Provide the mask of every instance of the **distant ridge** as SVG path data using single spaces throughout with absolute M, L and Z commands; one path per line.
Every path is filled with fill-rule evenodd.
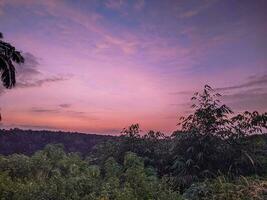
M 0 154 L 4 155 L 8 155 L 16 153 L 19 154 L 31 155 L 37 151 L 42 149 L 48 144 L 58 144 L 60 143 L 64 145 L 66 152 L 79 152 L 82 156 L 86 156 L 92 149 L 95 145 L 99 143 L 115 137 L 107 135 L 88 134 L 73 132 L 54 131 L 40 130 L 37 131 L 33 130 L 23 130 L 17 128 L 8 130 L 0 129 Z

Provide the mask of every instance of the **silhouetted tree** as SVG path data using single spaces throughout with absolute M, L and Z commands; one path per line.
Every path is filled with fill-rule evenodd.
M 16 71 L 14 65 L 14 63 L 19 63 L 17 64 L 24 63 L 24 59 L 20 52 L 16 50 L 16 48 L 10 44 L 3 41 L 3 35 L 4 34 L 0 33 L 0 65 L 1 79 L 3 83 L 3 85 L 7 88 L 11 88 L 15 86 L 16 82 Z
M 178 185 L 186 186 L 197 180 L 213 177 L 221 173 L 237 175 L 246 175 L 258 173 L 263 163 L 257 161 L 257 153 L 254 147 L 247 146 L 247 137 L 252 134 L 262 133 L 263 130 L 266 129 L 267 113 L 260 114 L 255 111 L 251 113 L 247 111 L 232 118 L 233 112 L 227 105 L 221 103 L 219 99 L 221 95 L 215 92 L 210 86 L 206 85 L 202 93 L 195 93 L 192 98 L 194 112 L 186 117 L 181 117 L 181 130 L 174 132 L 173 137 L 174 137 L 172 151 L 174 159 L 172 169 Z

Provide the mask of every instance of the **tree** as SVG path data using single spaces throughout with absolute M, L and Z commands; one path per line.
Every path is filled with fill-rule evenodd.
M 193 105 L 191 107 L 195 110 L 193 114 L 191 114 L 185 118 L 186 117 L 181 117 L 180 120 L 183 120 L 178 124 L 182 126 L 182 132 L 194 134 L 207 135 L 214 135 L 219 136 L 223 138 L 228 136 L 229 132 L 229 126 L 231 122 L 228 116 L 229 114 L 233 114 L 233 111 L 229 107 L 224 104 L 221 104 L 219 98 L 221 95 L 217 93 L 209 86 L 205 85 L 203 93 L 195 93 L 191 100 L 193 101 Z
M 10 44 L 3 41 L 3 35 L 4 34 L 0 33 L 0 65 L 1 79 L 5 88 L 11 88 L 15 86 L 16 82 L 16 71 L 14 66 L 14 62 L 15 63 L 19 64 L 24 63 L 24 59 L 20 52 L 16 50 L 16 48 Z
M 172 148 L 173 160 L 172 172 L 176 177 L 176 185 L 186 187 L 194 181 L 216 176 L 221 173 L 244 175 L 255 174 L 258 170 L 261 163 L 256 162 L 256 155 L 254 149 L 245 144 L 249 135 L 260 133 L 266 128 L 267 117 L 266 113 L 260 114 L 255 111 L 251 113 L 247 111 L 232 118 L 233 112 L 227 105 L 221 103 L 219 99 L 221 95 L 215 92 L 210 86 L 206 85 L 202 93 L 195 93 L 192 98 L 194 112 L 186 117 L 181 117 L 181 130 L 176 131 L 173 135 L 174 139 Z

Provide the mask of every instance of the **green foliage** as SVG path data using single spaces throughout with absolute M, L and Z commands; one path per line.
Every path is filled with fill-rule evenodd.
M 59 200 L 72 199 L 98 199 L 96 200 L 104 199 L 108 200 L 117 199 L 125 200 L 132 199 L 180 199 L 179 194 L 173 191 L 151 172 L 144 167 L 144 161 L 134 153 L 128 152 L 125 156 L 123 165 L 119 165 L 112 156 L 107 159 L 102 167 L 90 164 L 85 160 L 81 159 L 78 154 L 70 153 L 65 153 L 62 145 L 47 145 L 44 150 L 36 152 L 33 156 L 29 157 L 24 155 L 19 155 L 15 154 L 8 157 L 0 156 L 0 199 L 7 200 L 17 199 L 21 200 L 51 199 Z
M 197 93 L 192 97 L 193 103 L 192 108 L 195 109 L 194 113 L 186 117 L 182 117 L 180 122 L 181 130 L 177 131 L 173 134 L 172 152 L 173 164 L 171 168 L 177 187 L 188 187 L 192 182 L 214 177 L 220 174 L 226 174 L 231 176 L 240 175 L 247 175 L 260 173 L 261 165 L 263 164 L 262 159 L 258 160 L 258 152 L 249 144 L 248 137 L 250 134 L 261 133 L 266 127 L 266 121 L 267 113 L 261 114 L 257 112 L 245 112 L 236 116 L 232 117 L 233 113 L 231 109 L 220 102 L 219 98 L 221 95 L 217 93 L 209 86 L 205 86 L 203 93 Z M 261 152 L 261 156 L 266 157 L 266 152 Z
M 243 137 L 249 135 L 249 134 L 262 133 L 262 130 L 267 128 L 267 113 L 260 114 L 256 111 L 251 113 L 246 110 L 243 114 L 239 114 L 235 116 L 231 116 L 234 114 L 231 108 L 222 103 L 219 99 L 221 96 L 220 94 L 215 92 L 210 86 L 206 85 L 204 88 L 203 93 L 195 93 L 191 99 L 193 103 L 191 107 L 194 109 L 194 113 L 186 117 L 181 117 L 179 125 L 181 125 L 182 129 L 173 134 L 176 135 L 180 133 L 180 132 L 201 135 L 211 135 L 225 139 L 233 139 Z
M 191 99 L 193 102 L 192 108 L 195 110 L 194 113 L 186 117 L 180 117 L 181 122 L 178 124 L 182 126 L 181 132 L 190 133 L 190 134 L 213 135 L 224 137 L 222 138 L 229 136 L 228 127 L 231 123 L 228 117 L 228 114 L 232 114 L 233 112 L 229 107 L 221 103 L 219 99 L 218 99 L 221 95 L 215 92 L 210 86 L 206 85 L 204 88 L 203 93 L 195 93 Z
M 129 151 L 134 153 L 143 159 L 146 168 L 153 167 L 155 173 L 160 177 L 167 176 L 168 183 L 171 187 L 183 191 L 193 183 L 215 178 L 223 174 L 229 177 L 234 178 L 241 175 L 251 175 L 255 174 L 262 175 L 267 173 L 267 140 L 266 135 L 258 136 L 253 134 L 262 132 L 266 127 L 266 113 L 262 114 L 255 112 L 251 113 L 247 112 L 234 116 L 232 110 L 227 106 L 221 103 L 219 99 L 221 95 L 216 93 L 211 87 L 205 86 L 203 93 L 196 93 L 192 99 L 194 112 L 187 117 L 181 118 L 181 130 L 176 131 L 170 138 L 159 132 L 150 131 L 146 134 L 142 133 L 138 124 L 132 125 L 128 128 L 123 129 L 122 134 L 118 140 L 110 141 L 97 146 L 91 156 L 90 160 L 101 166 L 108 157 L 113 156 L 116 162 L 122 165 L 125 157 Z
M 205 86 L 203 93 L 196 93 L 192 99 L 194 103 L 192 107 L 196 110 L 190 115 L 181 119 L 181 130 L 176 131 L 170 138 L 159 132 L 151 131 L 143 133 L 137 123 L 124 129 L 120 137 L 110 139 L 94 147 L 93 151 L 83 160 L 78 153 L 66 153 L 62 145 L 48 145 L 42 150 L 29 157 L 25 155 L 14 154 L 9 156 L 0 156 L 0 199 L 48 199 L 117 200 L 178 200 L 182 198 L 178 193 L 183 192 L 183 199 L 200 200 L 214 199 L 223 200 L 234 199 L 241 200 L 266 198 L 266 189 L 267 161 L 267 134 L 256 134 L 266 130 L 267 114 L 260 114 L 256 112 L 247 112 L 233 116 L 232 110 L 217 99 L 221 96 L 215 92 L 209 86 Z M 253 176 L 257 175 L 257 178 L 245 178 L 245 176 Z
M 109 157 L 113 157 L 118 163 L 123 164 L 124 156 L 129 152 L 133 152 L 139 156 L 143 158 L 144 163 L 146 167 L 153 167 L 158 175 L 162 176 L 167 174 L 170 166 L 169 164 L 171 161 L 170 147 L 172 142 L 170 137 L 168 137 L 161 133 L 160 132 L 150 131 L 144 135 L 140 130 L 138 124 L 134 124 L 127 129 L 125 128 L 122 135 L 115 140 L 110 140 L 106 142 L 96 145 L 91 155 L 87 159 L 93 163 L 103 166 L 104 161 Z
M 187 189 L 183 195 L 184 198 L 190 200 L 208 200 L 212 199 L 217 200 L 262 200 L 267 198 L 267 192 L 266 194 L 267 186 L 267 179 L 265 178 L 245 177 L 241 177 L 237 179 L 233 180 L 229 180 L 225 177 L 219 177 L 213 180 L 195 184 L 191 185 L 191 187 Z

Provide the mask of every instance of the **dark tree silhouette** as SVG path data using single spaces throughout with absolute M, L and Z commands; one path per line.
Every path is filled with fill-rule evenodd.
M 24 63 L 24 59 L 20 52 L 16 50 L 16 48 L 10 44 L 3 41 L 3 35 L 4 34 L 0 33 L 0 67 L 1 79 L 5 88 L 11 88 L 15 86 L 16 82 L 16 71 L 14 65 L 14 63 L 18 63 L 19 64 Z

